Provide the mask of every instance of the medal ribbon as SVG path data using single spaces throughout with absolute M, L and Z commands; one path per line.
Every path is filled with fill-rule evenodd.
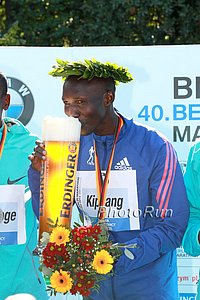
M 2 155 L 5 142 L 7 133 L 7 126 L 4 122 L 4 126 L 1 139 L 0 144 L 0 159 Z
M 119 136 L 119 134 L 123 125 L 123 120 L 118 114 L 118 122 L 114 138 L 114 140 L 109 160 L 104 180 L 103 180 L 98 156 L 96 144 L 96 141 L 94 141 L 94 147 L 95 163 L 96 179 L 96 183 L 98 200 L 98 204 L 99 208 L 97 218 L 100 219 L 104 219 L 106 214 L 105 207 L 106 197 L 109 179 L 110 172 L 114 155 L 116 143 Z

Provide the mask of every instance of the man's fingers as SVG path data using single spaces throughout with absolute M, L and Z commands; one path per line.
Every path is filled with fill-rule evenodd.
M 34 158 L 34 157 L 32 154 L 28 156 L 28 158 L 31 162 Z
M 45 156 L 47 152 L 45 151 L 47 150 L 43 150 L 45 149 L 39 146 L 35 146 L 34 149 L 33 155 L 35 155 L 41 157 L 43 154 Z
M 32 153 L 32 154 L 28 156 L 28 158 L 31 162 L 32 161 L 35 159 L 36 160 L 37 159 L 38 161 L 38 159 L 43 161 L 46 160 L 46 156 L 44 155 L 39 156 L 37 155 L 36 157 L 35 152 Z
M 36 142 L 35 142 L 37 146 L 42 147 L 40 148 L 45 148 L 45 146 L 44 142 L 40 140 L 36 140 Z
M 44 161 L 46 157 L 44 157 L 46 156 L 42 157 L 42 159 L 37 156 L 35 156 L 31 154 L 31 155 L 28 156 L 28 158 L 31 162 L 32 168 L 40 172 L 42 167 L 43 161 Z
M 36 142 L 36 146 L 34 147 L 34 151 L 28 157 L 28 158 L 31 162 L 32 167 L 36 170 L 41 171 L 42 163 L 46 160 L 46 156 L 47 152 L 46 152 L 44 143 L 42 141 L 38 140 Z

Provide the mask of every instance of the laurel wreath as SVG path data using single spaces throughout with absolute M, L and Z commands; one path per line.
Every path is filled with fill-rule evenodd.
M 54 77 L 62 77 L 63 80 L 66 80 L 68 77 L 73 75 L 78 77 L 78 79 L 85 79 L 90 80 L 95 77 L 102 78 L 113 78 L 115 82 L 116 86 L 117 84 L 118 86 L 119 82 L 126 83 L 134 79 L 130 73 L 128 72 L 127 68 L 125 68 L 109 62 L 103 63 L 100 62 L 94 59 L 90 60 L 85 59 L 82 63 L 81 61 L 76 62 L 72 62 L 66 61 L 59 59 L 56 60 L 58 66 L 53 66 L 53 69 L 48 73 Z

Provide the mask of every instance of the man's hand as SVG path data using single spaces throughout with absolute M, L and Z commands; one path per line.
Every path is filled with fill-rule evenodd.
M 28 156 L 28 158 L 31 162 L 32 168 L 40 172 L 41 170 L 43 161 L 47 160 L 46 159 L 46 156 L 47 152 L 46 152 L 44 143 L 42 141 L 38 140 L 36 142 L 36 146 L 34 148 L 34 152 L 32 152 L 32 154 Z

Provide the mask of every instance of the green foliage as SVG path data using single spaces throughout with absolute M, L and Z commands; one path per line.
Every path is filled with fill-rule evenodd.
M 71 0 L 2 0 L 0 8 L 0 38 L 4 38 L 3 43 L 11 44 L 15 43 L 18 35 L 18 44 L 20 45 L 24 43 L 28 46 L 94 46 L 147 45 L 182 44 L 195 44 L 200 43 L 200 1 L 198 0 L 136 0 L 81 0 L 79 1 Z M 8 30 L 12 28 L 16 21 L 18 21 L 18 34 L 14 31 L 7 35 Z
M 49 72 L 49 74 L 55 77 L 62 77 L 63 80 L 67 79 L 68 77 L 73 75 L 78 76 L 79 80 L 81 78 L 90 80 L 95 77 L 104 78 L 113 78 L 117 85 L 120 81 L 121 82 L 125 83 L 130 81 L 134 79 L 133 78 L 126 68 L 118 66 L 118 65 L 110 63 L 111 62 L 102 63 L 94 59 L 90 60 L 86 60 L 86 58 L 82 63 L 81 61 L 77 62 L 74 62 L 64 61 L 60 59 L 57 59 L 57 66 L 53 66 L 53 70 Z
M 8 30 L 0 39 L 0 46 L 5 46 L 9 45 L 12 46 L 23 45 L 25 44 L 25 40 L 23 38 L 23 34 L 20 34 L 20 30 L 17 22 L 16 21 Z

